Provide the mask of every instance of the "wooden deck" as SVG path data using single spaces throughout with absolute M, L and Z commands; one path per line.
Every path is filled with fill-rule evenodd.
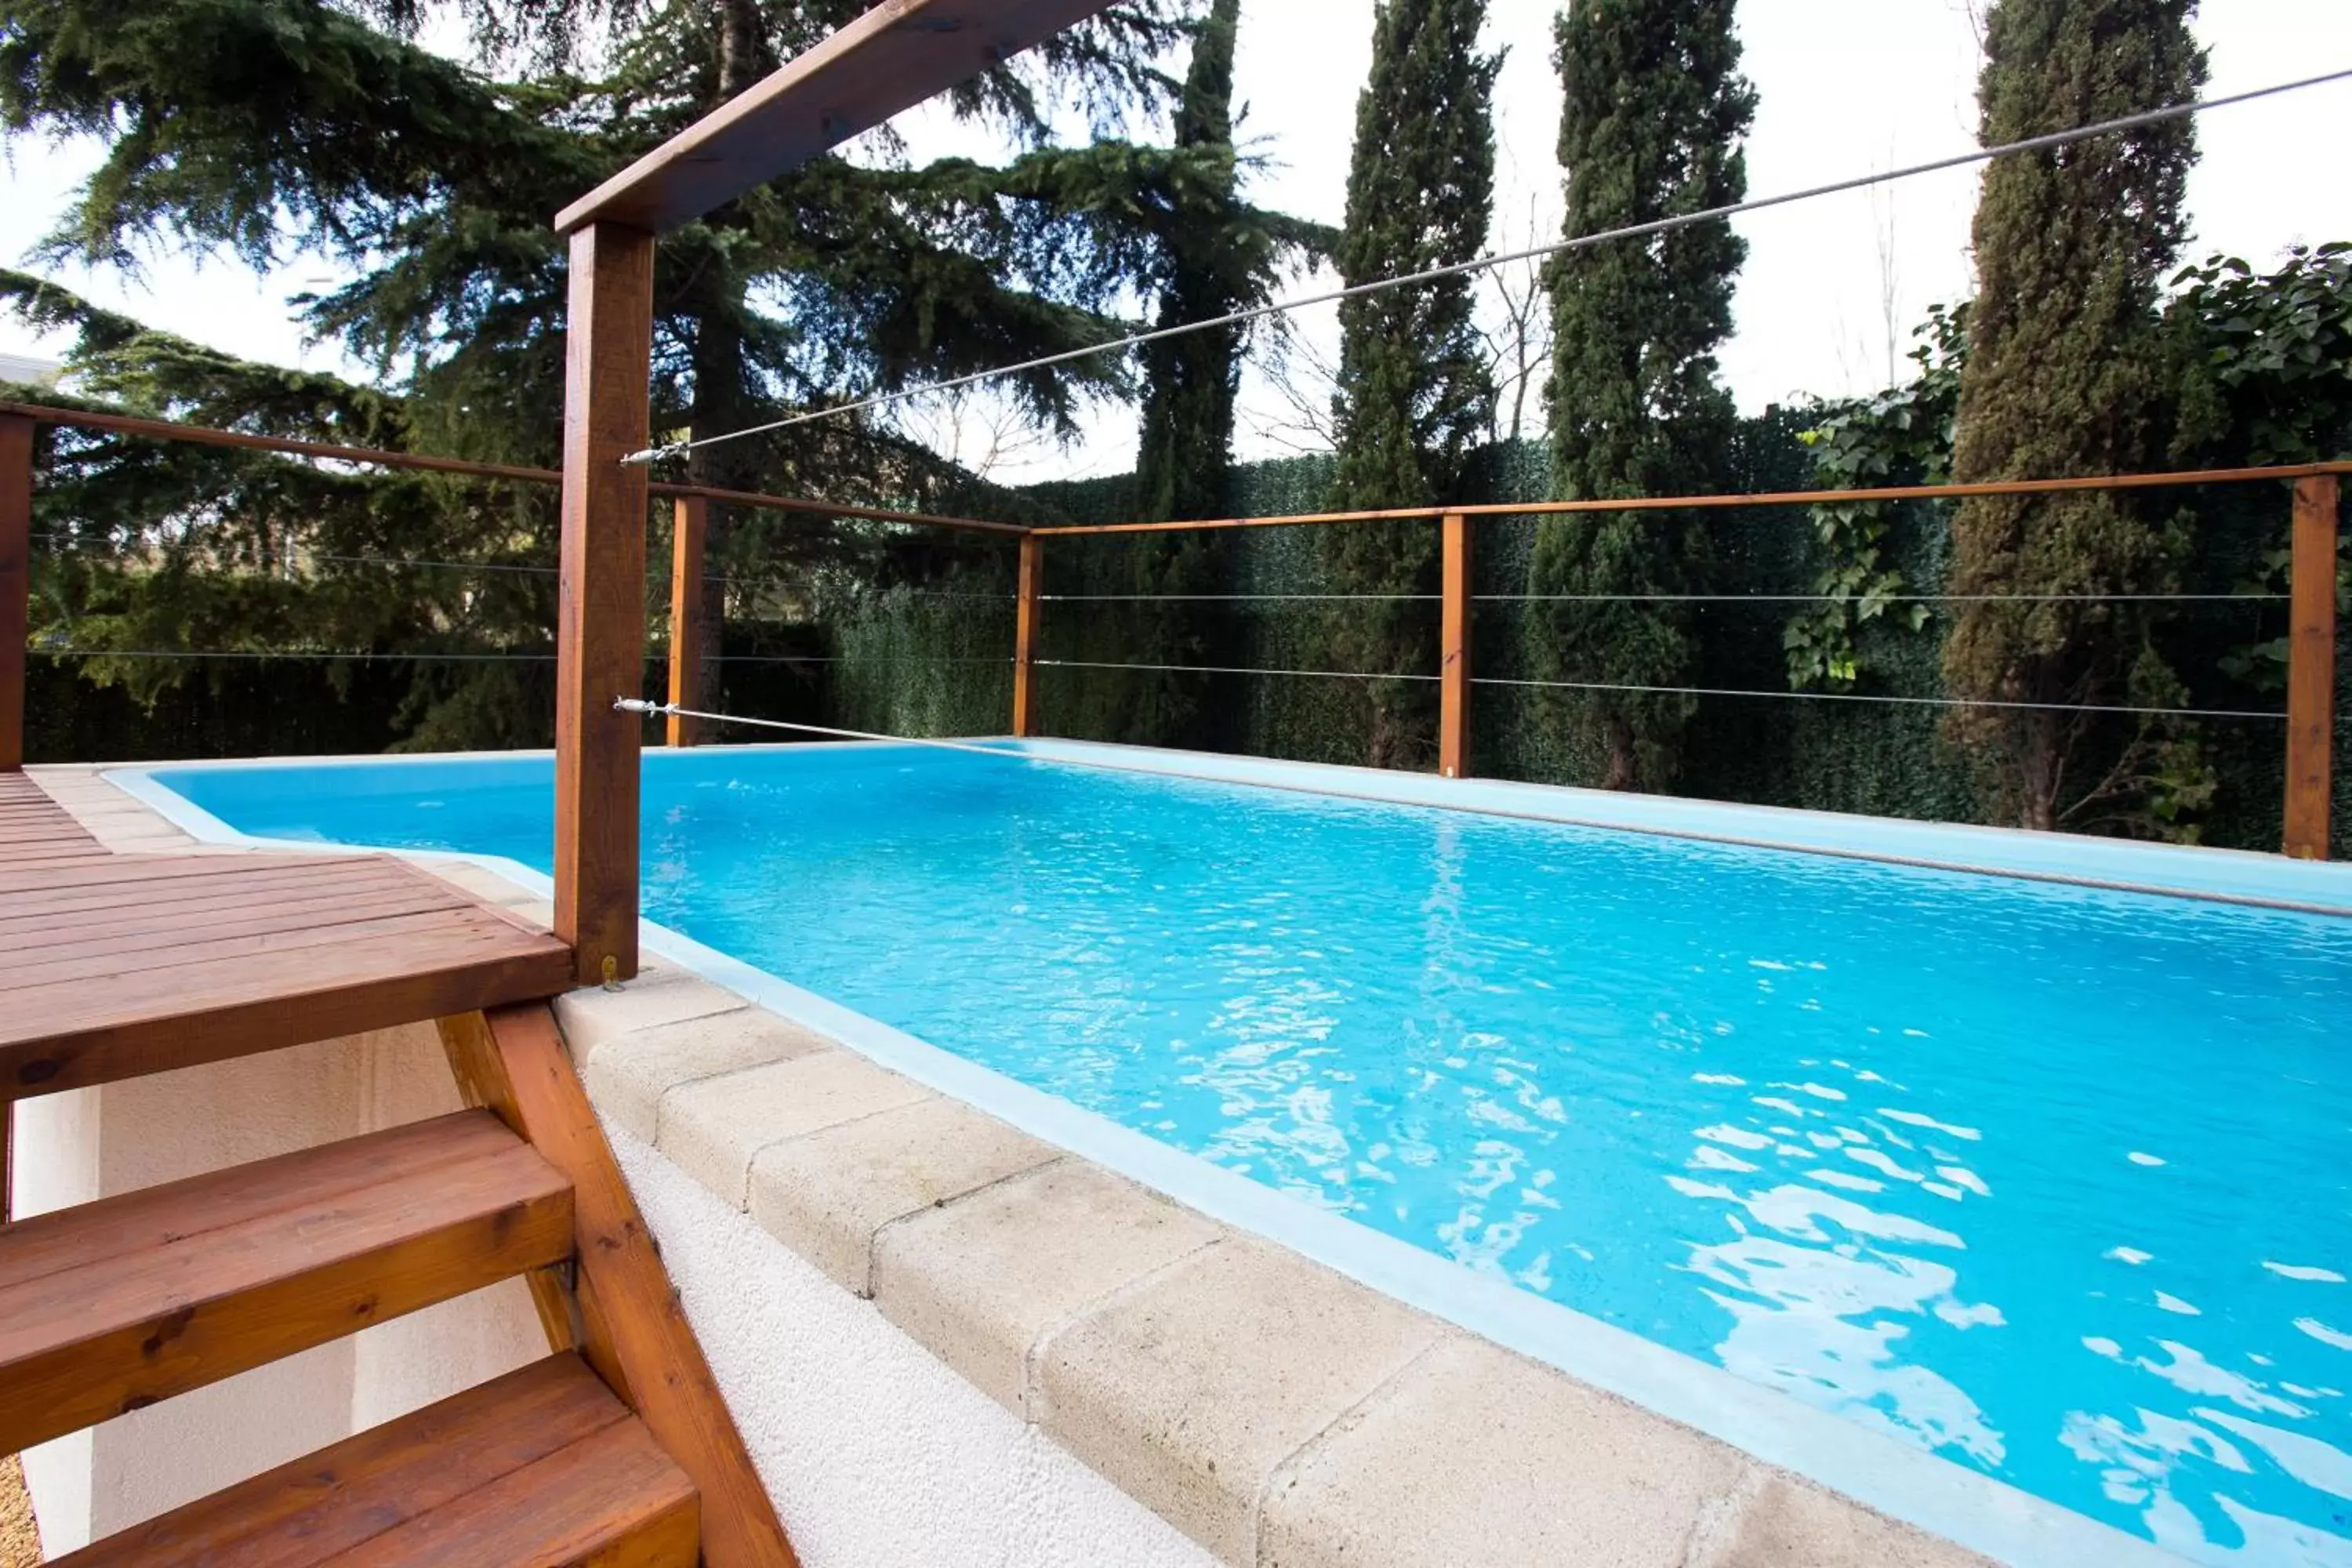
M 572 951 L 556 938 L 407 864 L 381 855 L 110 855 L 24 774 L 0 774 L 0 1101 L 556 995 L 574 984 Z
M 436 1021 L 460 1096 L 478 1108 L 10 1222 L 0 1176 L 0 1453 L 58 1436 L 511 1278 L 530 1281 L 550 1358 L 103 1541 L 66 1560 L 83 1568 L 223 1561 L 440 1568 L 591 1562 L 653 1568 L 793 1568 L 796 1560 L 577 1078 L 545 999 L 572 987 L 574 951 L 551 934 L 388 856 L 259 852 L 114 854 L 24 775 L 0 774 L 0 1156 L 16 1100 L 408 1023 Z
M 0 772 L 0 865 L 16 868 L 101 856 L 107 853 L 98 842 L 30 779 L 19 772 Z

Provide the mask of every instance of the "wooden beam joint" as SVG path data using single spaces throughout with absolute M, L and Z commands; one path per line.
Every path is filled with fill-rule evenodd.
M 594 223 L 617 221 L 664 234 L 881 124 L 896 114 L 985 72 L 1105 8 L 1109 0 L 884 0 L 558 214 L 554 226 L 570 233 Z

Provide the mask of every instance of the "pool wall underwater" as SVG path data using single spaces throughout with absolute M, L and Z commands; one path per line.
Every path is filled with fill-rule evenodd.
M 670 930 L 648 925 L 650 949 L 845 1042 L 884 1064 L 1226 1222 L 1281 1242 L 1375 1289 L 1974 1549 L 2019 1563 L 2180 1562 L 2146 1542 L 1621 1329 L 1286 1194 L 786 982 Z M 2061 885 L 2179 892 L 2227 904 L 2352 912 L 2352 871 L 2266 857 L 1613 795 L 1515 784 L 1051 742 L 1025 742 L 1032 754 L 1334 797 L 1458 809 L 1718 843 L 1799 849 L 1816 855 L 1970 870 Z M 206 794 L 201 775 L 255 767 L 238 763 L 118 770 L 108 776 L 198 837 L 220 843 L 257 843 L 171 788 Z M 446 768 L 542 767 L 544 759 L 362 759 L 283 767 Z M 715 757 L 797 752 L 790 747 L 646 756 L 646 768 L 711 767 Z M 522 884 L 546 889 L 545 877 L 501 856 L 420 856 L 480 863 Z M 317 839 L 280 841 L 316 850 Z

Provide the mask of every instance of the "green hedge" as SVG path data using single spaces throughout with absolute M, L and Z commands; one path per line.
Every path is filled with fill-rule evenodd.
M 1916 634 L 1881 620 L 1862 629 L 1866 694 L 1931 700 L 1911 705 L 1788 697 L 1781 632 L 1795 605 L 1762 602 L 1701 605 L 1701 687 L 1777 695 L 1703 698 L 1688 729 L 1680 792 L 1705 798 L 1936 820 L 1972 820 L 1978 809 L 1964 763 L 1939 739 L 1941 614 Z M 1360 762 L 1366 703 L 1355 683 L 1295 676 L 1201 677 L 1214 723 L 1181 742 L 1237 752 L 1336 763 Z M 1823 563 L 1808 514 L 1796 508 L 1709 511 L 1710 594 L 1764 596 L 1810 593 Z M 2273 849 L 2281 838 L 2284 727 L 2276 722 L 2214 720 L 2203 727 L 2221 786 L 2203 827 L 2207 843 Z M 2288 500 L 2278 487 L 2240 486 L 2171 494 L 2196 520 L 2189 592 L 2231 594 L 2288 538 Z M 2221 663 L 2232 650 L 2284 634 L 2282 605 L 2182 605 L 2168 616 L 2168 650 L 2202 708 L 2275 710 L 2282 698 L 2226 676 Z M 1589 784 L 1598 769 L 1544 721 L 1535 692 L 1482 685 L 1473 694 L 1473 767 L 1481 775 L 1563 784 Z M 1200 663 L 1256 668 L 1295 668 L 1309 657 L 1317 618 L 1345 608 L 1267 601 L 1208 608 Z M 1223 594 L 1312 594 L 1327 590 L 1307 527 L 1219 532 Z M 1171 738 L 1136 733 L 1121 694 L 1135 677 L 1061 668 L 1043 672 L 1040 712 L 1048 733 L 1082 738 L 1171 744 Z M 1813 488 L 1799 416 L 1780 410 L 1746 423 L 1736 457 L 1740 489 L 1754 493 Z M 1130 605 L 1061 602 L 1045 606 L 1040 654 L 1046 658 L 1119 663 L 1137 616 Z M 1328 492 L 1328 460 L 1309 457 L 1244 467 L 1234 475 L 1238 505 L 1250 515 L 1315 511 Z M 1939 594 L 1944 584 L 1949 510 L 1937 502 L 1898 506 L 1889 552 L 1913 595 Z M 1048 593 L 1115 593 L 1134 535 L 1056 540 L 1046 548 Z M 1473 592 L 1494 597 L 1524 592 L 1534 520 L 1504 516 L 1477 524 Z M 1474 674 L 1482 680 L 1523 677 L 1522 605 L 1483 601 L 1474 612 Z M 1471 501 L 1511 502 L 1549 493 L 1543 449 L 1523 444 L 1482 453 Z M 1111 522 L 1130 517 L 1131 482 L 1124 477 L 1028 491 L 1071 522 Z M 2352 854 L 2352 764 L 2337 769 L 2335 844 L 2339 856 Z M 2352 715 L 2338 702 L 2337 751 L 2352 762 Z M 2352 664 L 2352 638 L 2339 646 L 2339 690 Z M 1427 608 L 1433 672 L 1435 665 L 1436 606 Z

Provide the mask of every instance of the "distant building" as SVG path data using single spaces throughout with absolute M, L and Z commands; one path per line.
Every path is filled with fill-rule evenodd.
M 65 367 L 59 363 L 0 353 L 0 384 L 14 384 L 48 389 L 55 388 L 63 373 Z

